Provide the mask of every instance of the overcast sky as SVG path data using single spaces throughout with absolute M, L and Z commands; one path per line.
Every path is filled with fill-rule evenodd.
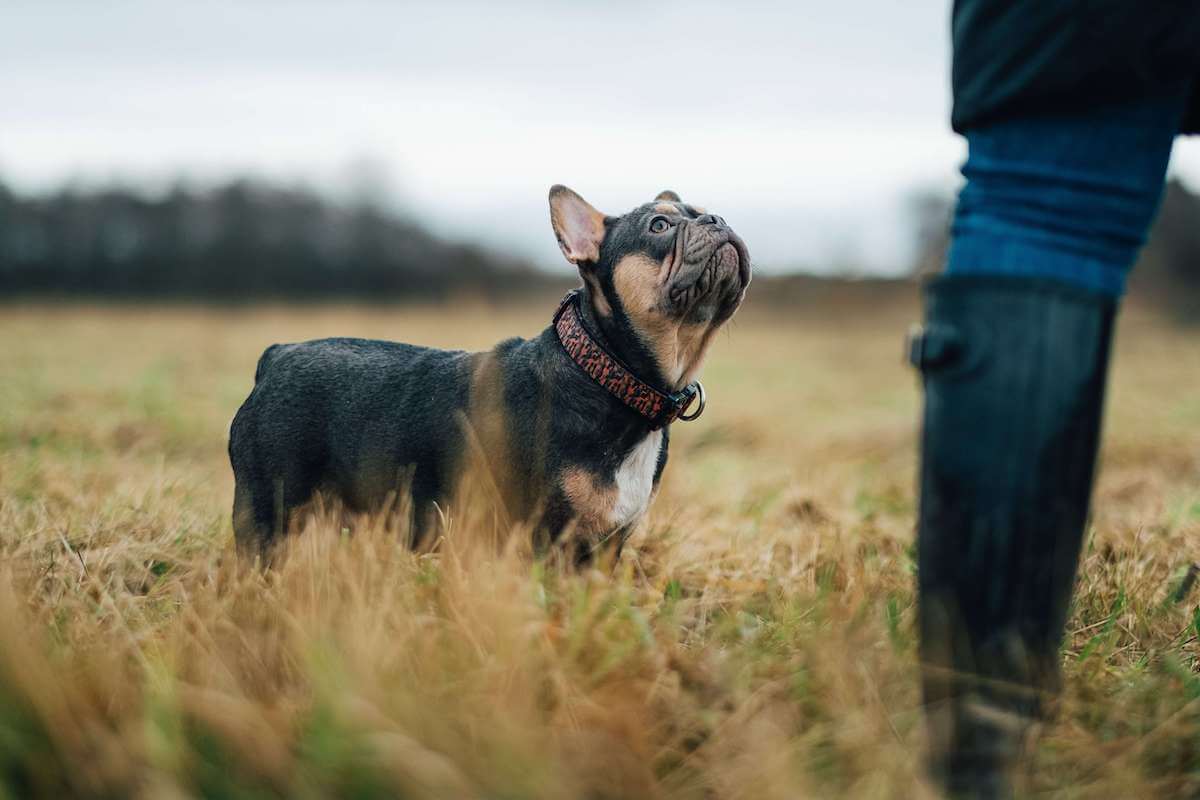
M 725 216 L 747 241 L 758 265 L 769 268 L 856 263 L 878 271 L 902 269 L 908 256 L 904 199 L 919 187 L 955 187 L 964 145 L 948 130 L 948 0 L 829 2 L 339 2 L 8 1 L 0 12 L 0 179 L 23 189 L 44 189 L 66 180 L 163 182 L 180 174 L 203 183 L 246 172 L 341 192 L 363 183 L 385 188 L 392 202 L 443 232 L 505 246 L 550 265 L 560 260 L 547 222 L 546 191 L 553 182 L 567 183 L 607 213 L 621 213 L 667 187 Z M 1174 169 L 1200 187 L 1200 140 L 1177 146 Z

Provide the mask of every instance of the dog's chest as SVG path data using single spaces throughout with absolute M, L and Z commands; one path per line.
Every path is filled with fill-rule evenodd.
M 609 533 L 634 523 L 647 511 L 653 494 L 654 480 L 663 443 L 663 432 L 656 431 L 649 434 L 628 451 L 612 473 L 602 474 L 582 466 L 568 468 L 562 473 L 561 486 L 570 506 L 571 517 L 582 533 L 592 535 Z
M 643 440 L 633 447 L 618 467 L 614 475 L 615 497 L 609 516 L 610 523 L 615 528 L 630 524 L 645 514 L 649 506 L 653 490 L 653 484 L 662 444 L 663 432 L 659 429 L 647 435 Z

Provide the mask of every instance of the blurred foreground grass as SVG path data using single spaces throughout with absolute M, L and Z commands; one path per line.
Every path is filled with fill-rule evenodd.
M 157 308 L 56 306 L 0 308 L 0 797 L 123 796 L 166 797 L 671 798 L 921 797 L 923 732 L 917 691 L 912 556 L 915 380 L 900 361 L 901 334 L 917 313 L 913 297 L 836 302 L 798 314 L 755 309 L 753 290 L 748 307 L 715 346 L 705 374 L 711 405 L 701 421 L 675 427 L 663 492 L 613 576 L 561 574 L 528 560 L 518 542 L 497 549 L 484 516 L 456 509 L 441 553 L 416 557 L 374 530 L 346 537 L 328 520 L 311 523 L 277 573 L 239 573 L 230 552 L 231 477 L 224 449 L 228 421 L 250 387 L 256 358 L 267 343 L 335 335 L 363 335 L 474 349 L 541 328 L 554 302 L 500 310 L 468 303 L 440 308 Z M 1069 687 L 1056 722 L 1042 737 L 1023 791 L 1075 797 L 1135 797 L 1200 795 L 1200 588 L 1180 604 L 1170 599 L 1200 547 L 1200 338 L 1134 311 L 1122 323 L 1101 479 L 1065 655 Z

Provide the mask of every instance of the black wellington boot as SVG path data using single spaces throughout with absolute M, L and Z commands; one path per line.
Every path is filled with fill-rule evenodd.
M 1049 280 L 990 276 L 942 276 L 926 286 L 926 327 L 910 337 L 910 361 L 923 372 L 925 400 L 918 541 L 919 622 L 924 694 L 930 733 L 932 773 L 951 797 L 1010 797 L 1010 779 L 1028 729 L 1059 686 L 1059 652 L 1088 512 L 1116 303 L 1113 299 Z

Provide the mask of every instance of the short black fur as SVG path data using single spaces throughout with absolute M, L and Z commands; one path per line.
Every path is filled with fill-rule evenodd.
M 263 554 L 288 528 L 297 509 L 319 493 L 335 497 L 351 510 L 372 512 L 392 507 L 405 490 L 411 491 L 411 527 L 414 547 L 428 546 L 438 506 L 453 500 L 465 470 L 479 452 L 512 521 L 534 521 L 535 543 L 542 551 L 581 520 L 588 499 L 571 494 L 566 476 L 582 476 L 597 498 L 615 498 L 617 473 L 636 446 L 658 442 L 651 483 L 656 488 L 667 460 L 668 433 L 653 441 L 649 422 L 594 381 L 568 356 L 551 326 L 532 339 L 510 339 L 485 352 L 446 351 L 386 341 L 338 338 L 269 346 L 258 363 L 254 388 L 235 416 L 230 430 L 229 453 L 235 476 L 234 527 L 239 550 Z M 651 202 L 621 217 L 605 217 L 598 260 L 580 266 L 585 285 L 581 313 L 596 339 L 651 384 L 664 385 L 662 370 L 624 309 L 611 273 L 621 258 L 636 251 L 661 264 L 675 246 L 674 234 L 650 233 L 647 222 L 661 211 Z M 617 552 L 637 518 L 621 519 L 608 530 L 593 521 L 573 550 L 576 562 L 588 561 L 602 544 Z M 703 218 L 690 206 L 676 204 L 678 221 Z M 597 313 L 592 291 L 602 291 L 607 314 Z M 748 262 L 742 266 L 742 291 L 748 279 Z

